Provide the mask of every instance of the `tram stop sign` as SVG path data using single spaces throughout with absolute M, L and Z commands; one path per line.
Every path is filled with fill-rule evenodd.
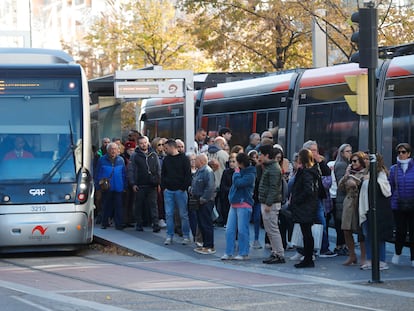
M 149 98 L 180 97 L 184 97 L 183 83 L 182 79 L 181 81 L 172 80 L 170 81 L 163 81 L 145 82 L 129 81 L 115 82 L 115 89 L 114 89 L 116 98 Z
M 114 90 L 115 98 L 130 99 L 157 98 L 177 97 L 184 98 L 184 137 L 186 148 L 186 152 L 194 152 L 194 137 L 195 127 L 194 95 L 194 73 L 190 70 L 162 70 L 162 66 L 152 66 L 152 69 L 120 71 L 116 71 L 114 77 Z

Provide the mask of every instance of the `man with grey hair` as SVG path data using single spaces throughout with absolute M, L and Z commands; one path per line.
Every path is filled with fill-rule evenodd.
M 260 142 L 260 135 L 257 133 L 252 133 L 249 137 L 249 144 L 245 149 L 245 153 L 249 153 L 248 152 L 255 149 L 256 147 Z
M 271 131 L 267 130 L 263 132 L 262 132 L 261 136 L 261 140 L 259 144 L 255 147 L 255 150 L 259 151 L 259 148 L 264 145 L 273 145 L 274 143 L 273 135 Z
M 214 205 L 215 187 L 214 174 L 211 168 L 207 165 L 208 159 L 205 154 L 199 154 L 196 158 L 195 165 L 197 169 L 192 181 L 191 193 L 194 197 L 199 199 L 200 206 L 196 212 L 197 214 L 197 222 L 201 232 L 203 240 L 203 246 L 195 248 L 194 251 L 201 254 L 213 254 L 216 252 L 214 248 L 214 230 L 212 218 L 211 216 Z
M 117 144 L 112 142 L 106 146 L 107 152 L 105 155 L 99 158 L 96 169 L 96 174 L 94 177 L 95 188 L 102 191 L 102 229 L 106 229 L 109 225 L 109 218 L 113 216 L 116 230 L 123 230 L 122 215 L 122 203 L 123 193 L 127 186 L 125 163 L 123 159 L 119 154 L 119 148 Z M 110 182 L 108 183 L 103 183 L 106 178 Z M 103 189 L 103 184 L 107 185 L 107 187 Z

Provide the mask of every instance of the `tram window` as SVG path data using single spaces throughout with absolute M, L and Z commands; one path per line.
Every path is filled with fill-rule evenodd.
M 179 138 L 183 139 L 184 137 L 184 125 L 183 118 L 175 118 L 171 119 L 163 120 L 158 120 L 158 131 L 156 134 L 156 136 L 168 138 Z M 153 138 L 155 137 L 151 137 L 151 139 Z
M 257 121 L 256 132 L 260 134 L 264 131 L 268 130 L 272 131 L 273 135 L 273 139 L 275 143 L 278 143 L 285 146 L 285 136 L 284 138 L 285 132 L 281 129 L 284 129 L 286 124 L 286 111 L 274 111 L 272 112 L 265 112 L 257 114 Z
M 403 99 L 401 100 L 395 100 L 393 105 L 392 128 L 392 144 L 389 146 L 392 147 L 392 161 L 395 162 L 396 154 L 394 149 L 397 144 L 402 142 L 406 142 L 413 146 L 414 144 L 413 137 L 414 125 L 413 112 L 414 108 L 412 99 Z
M 252 113 L 244 113 L 240 114 L 233 114 L 229 115 L 229 127 L 232 131 L 232 138 L 230 142 L 231 147 L 237 144 L 242 145 L 244 147 L 248 145 L 249 141 L 249 137 L 252 131 Z
M 359 116 L 352 112 L 345 103 L 335 103 L 337 104 L 323 105 L 318 105 L 306 107 L 306 113 L 304 115 L 305 120 L 298 120 L 298 127 L 303 127 L 304 129 L 303 137 L 300 141 L 304 142 L 310 139 L 317 141 L 319 146 L 319 152 L 331 161 L 334 150 L 343 143 L 347 143 L 351 144 L 354 150 L 358 150 Z
M 227 124 L 227 118 L 225 115 L 222 115 L 218 116 L 208 116 L 208 130 L 218 132 L 219 129 L 224 127 L 228 127 Z

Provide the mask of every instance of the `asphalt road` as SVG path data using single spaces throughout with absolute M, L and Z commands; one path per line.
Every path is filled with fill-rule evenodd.
M 116 243 L 130 250 L 119 255 L 112 251 L 108 253 L 92 248 L 73 254 L 31 254 L 0 257 L 0 288 L 1 310 L 60 310 L 181 310 L 285 310 L 412 310 L 414 303 L 414 269 L 408 265 L 409 259 L 405 249 L 402 264 L 381 272 L 382 283 L 370 284 L 371 272 L 360 270 L 358 265 L 349 267 L 342 266 L 345 257 L 317 258 L 315 269 L 294 269 L 292 260 L 282 265 L 265 265 L 260 261 L 269 254 L 267 249 L 251 250 L 251 260 L 241 262 L 235 261 L 224 262 L 220 260 L 224 247 L 224 228 L 215 228 L 215 234 L 217 254 L 211 255 L 201 255 L 194 252 L 193 246 L 180 244 L 180 238 L 175 238 L 175 243 L 168 246 L 162 245 L 166 232 L 154 233 L 148 229 L 142 233 L 131 229 L 120 231 L 109 228 L 105 230 L 96 229 L 95 234 L 101 239 Z M 392 256 L 392 244 L 387 247 L 387 258 Z M 132 256 L 138 252 L 145 256 Z M 287 252 L 288 257 L 295 252 Z

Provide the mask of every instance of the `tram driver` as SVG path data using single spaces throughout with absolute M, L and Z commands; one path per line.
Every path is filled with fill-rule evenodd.
M 5 160 L 9 160 L 23 158 L 32 158 L 34 157 L 32 153 L 26 150 L 25 149 L 26 143 L 25 139 L 21 136 L 16 136 L 15 140 L 14 141 L 14 149 L 7 153 L 5 155 L 3 159 Z

